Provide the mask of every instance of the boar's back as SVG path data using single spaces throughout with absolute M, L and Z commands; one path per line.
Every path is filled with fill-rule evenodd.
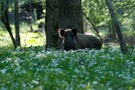
M 82 49 L 86 48 L 93 49 L 91 48 L 96 49 L 101 49 L 102 45 L 102 42 L 94 36 L 90 35 L 83 34 L 79 33 L 78 32 L 76 36 L 75 39 L 76 37 L 77 47 L 78 49 Z

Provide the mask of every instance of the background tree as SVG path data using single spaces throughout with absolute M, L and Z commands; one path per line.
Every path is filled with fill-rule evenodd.
M 5 26 L 5 27 L 7 30 L 10 36 L 14 46 L 16 49 L 16 41 L 13 35 L 10 25 L 8 17 L 8 14 L 9 4 L 8 0 L 4 0 L 6 1 L 0 1 L 0 5 L 1 3 L 0 7 L 1 13 L 0 11 L 1 17 L 0 18 L 2 22 Z
M 94 24 L 97 28 L 99 33 L 102 34 L 102 38 L 107 39 L 107 41 L 114 43 L 116 43 L 117 42 L 116 31 L 112 22 L 114 22 L 111 19 L 109 12 L 106 6 L 106 2 L 103 0 L 82 0 L 83 11 L 86 15 Z M 135 44 L 135 42 L 133 42 L 135 37 L 134 38 L 135 34 L 134 29 L 135 24 L 134 22 L 135 12 L 134 8 L 135 10 L 135 1 L 133 0 L 111 0 L 112 3 L 114 7 L 115 15 L 117 18 L 119 22 L 120 26 L 122 30 L 127 43 L 130 45 L 133 43 Z M 93 28 L 91 28 L 91 23 L 90 23 L 86 21 L 87 19 L 84 21 L 85 26 L 87 25 L 87 29 L 86 27 L 84 27 L 88 30 L 93 30 Z M 104 32 L 105 31 L 104 35 L 102 32 Z
M 25 10 L 26 9 L 22 10 L 22 8 L 18 8 L 25 4 L 24 2 L 30 1 L 29 2 L 32 6 L 32 12 L 30 13 L 33 13 L 34 11 L 34 8 L 38 10 L 36 10 L 35 11 L 37 11 L 38 14 L 37 17 L 39 19 L 43 16 L 40 16 L 42 15 L 40 14 L 44 12 L 41 12 L 39 15 L 38 11 L 41 11 L 43 10 L 42 3 L 41 5 L 41 0 L 37 1 L 33 1 L 25 0 L 19 2 L 19 0 L 1 0 L 0 3 L 0 19 L 8 32 L 11 38 L 13 45 L 15 48 L 19 46 L 21 46 L 20 35 L 19 24 L 19 20 L 20 18 L 21 22 L 24 20 L 21 20 L 25 18 L 27 20 L 26 18 L 29 16 L 24 17 L 26 16 L 23 15 L 27 13 L 21 13 L 23 12 L 22 11 L 26 12 L 25 11 Z M 14 32 L 14 28 L 9 27 L 14 24 L 15 26 L 15 34 Z M 31 25 L 31 30 L 33 30 L 32 26 Z M 34 16 L 33 14 L 32 19 Z M 29 24 L 32 25 L 32 24 L 33 23 Z M 25 23 L 27 23 L 26 21 Z
M 117 33 L 118 39 L 118 40 L 120 44 L 121 49 L 124 54 L 128 52 L 127 51 L 125 40 L 124 41 L 123 35 L 120 28 L 119 24 L 114 12 L 112 4 L 110 1 L 111 0 L 106 0 L 106 3 L 111 16 L 113 23 Z
M 18 4 L 18 0 L 14 0 L 14 14 L 15 24 L 16 38 L 16 47 L 21 45 L 20 40 L 20 36 L 19 23 L 19 16 L 18 11 L 19 9 Z

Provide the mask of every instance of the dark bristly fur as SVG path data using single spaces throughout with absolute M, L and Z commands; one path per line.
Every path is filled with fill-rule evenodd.
M 94 49 L 101 49 L 102 45 L 102 42 L 98 39 L 95 37 L 91 35 L 87 35 L 79 33 L 77 33 L 77 29 L 75 28 L 71 29 L 60 29 L 58 30 L 59 36 L 59 37 L 63 39 L 62 46 L 64 50 L 68 50 L 66 51 L 73 49 L 71 50 L 82 49 L 88 48 L 91 49 L 93 48 Z

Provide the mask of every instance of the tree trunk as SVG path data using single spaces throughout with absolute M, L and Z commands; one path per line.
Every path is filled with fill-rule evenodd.
M 58 15 L 59 19 L 58 24 L 59 28 L 71 28 L 76 27 L 78 31 L 78 32 L 83 33 L 84 33 L 83 29 L 83 25 L 82 12 L 81 0 L 58 0 L 58 7 L 59 17 Z
M 112 4 L 110 1 L 111 0 L 106 0 L 106 3 L 111 16 L 113 22 L 117 33 L 118 39 L 121 49 L 121 50 L 123 54 L 127 53 L 127 51 L 126 44 L 121 31 L 119 24 L 115 15 L 114 12 Z
M 111 20 L 109 23 L 109 34 L 111 38 L 111 41 L 115 41 L 117 38 L 115 27 L 113 22 Z
M 19 25 L 19 21 L 18 8 L 18 0 L 14 0 L 14 14 L 15 20 L 15 24 L 16 38 L 16 46 L 20 46 L 21 45 L 20 42 L 20 34 Z
M 33 32 L 34 31 L 32 25 L 32 6 L 33 5 L 29 4 L 29 9 L 28 16 L 28 20 L 30 28 L 30 32 Z
M 8 0 L 4 1 L 6 2 L 6 4 L 3 2 L 1 2 L 1 13 L 2 17 L 1 15 L 1 20 L 5 26 L 10 36 L 14 46 L 16 49 L 16 41 L 14 37 L 13 36 L 12 31 L 10 27 L 8 16 Z M 5 7 L 6 7 L 6 8 L 5 9 Z
M 46 0 L 46 24 L 45 28 L 46 36 L 46 47 L 48 48 L 57 47 L 58 43 L 57 45 L 58 41 L 58 36 L 57 32 L 58 26 L 58 7 L 57 9 L 58 5 L 57 0 Z

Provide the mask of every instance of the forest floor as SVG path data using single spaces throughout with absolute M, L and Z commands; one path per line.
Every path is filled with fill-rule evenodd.
M 0 48 L 0 90 L 134 90 L 135 88 L 135 49 L 130 50 L 130 53 L 126 54 L 122 54 L 119 48 L 104 48 L 100 50 L 86 50 L 88 49 L 83 50 L 69 51 L 69 52 L 58 50 L 51 50 L 45 51 L 45 47 L 36 47 L 18 48 L 15 50 L 11 48 L 4 47 Z

